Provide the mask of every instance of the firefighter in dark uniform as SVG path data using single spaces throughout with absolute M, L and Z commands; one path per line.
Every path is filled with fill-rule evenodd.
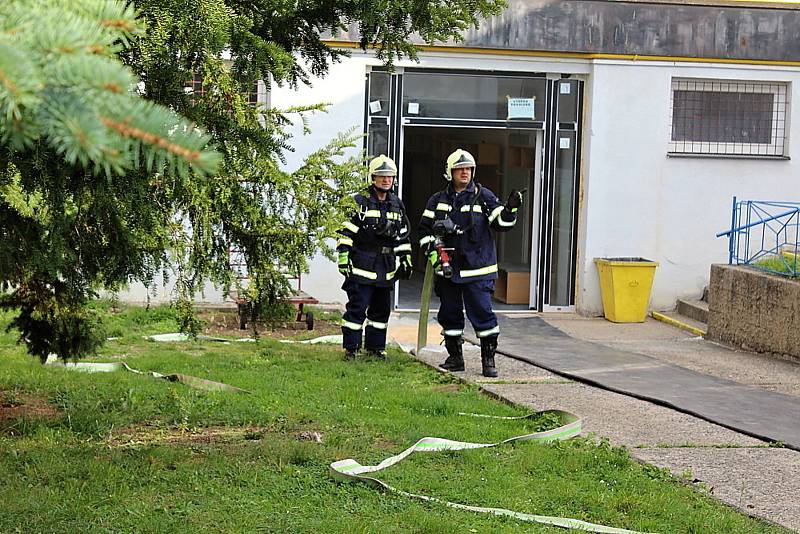
M 347 294 L 348 300 L 342 322 L 343 344 L 346 359 L 353 359 L 362 347 L 362 329 L 366 320 L 364 335 L 364 348 L 368 355 L 385 359 L 386 336 L 391 307 L 391 293 L 393 286 L 398 279 L 408 279 L 412 274 L 411 247 L 409 240 L 410 227 L 405 208 L 401 200 L 391 191 L 397 172 L 396 164 L 384 154 L 371 160 L 368 171 L 372 184 L 364 191 L 353 196 L 358 209 L 339 231 L 340 236 L 337 243 L 338 259 L 338 269 L 346 277 L 342 288 Z
M 428 251 L 429 259 L 436 269 L 435 293 L 441 299 L 437 319 L 443 330 L 448 358 L 439 366 L 450 371 L 464 371 L 463 346 L 464 310 L 481 343 L 482 375 L 488 377 L 496 377 L 495 355 L 499 330 L 497 319 L 491 307 L 491 299 L 498 270 L 495 241 L 491 231 L 507 231 L 515 226 L 518 210 L 522 203 L 522 192 L 512 191 L 504 206 L 495 194 L 475 181 L 475 160 L 469 152 L 459 148 L 448 157 L 445 176 L 450 183 L 444 190 L 434 194 L 429 200 L 422 216 L 419 232 L 421 247 Z M 453 249 L 450 253 L 451 277 L 447 279 L 441 269 L 437 252 L 433 247 L 436 235 L 443 236 L 445 247 Z

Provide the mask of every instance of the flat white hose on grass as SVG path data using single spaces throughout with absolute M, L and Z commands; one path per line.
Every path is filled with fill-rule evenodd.
M 644 534 L 636 531 L 595 524 L 576 519 L 538 515 L 499 508 L 473 506 L 455 503 L 428 496 L 410 493 L 396 488 L 376 478 L 365 475 L 386 469 L 398 463 L 415 452 L 430 452 L 455 451 L 493 447 L 519 441 L 533 441 L 541 443 L 569 439 L 581 434 L 582 420 L 571 413 L 559 410 L 550 410 L 519 417 L 505 417 L 475 414 L 459 414 L 468 416 L 501 419 L 528 419 L 547 414 L 555 414 L 559 419 L 561 426 L 551 430 L 517 436 L 491 444 L 463 442 L 433 437 L 424 437 L 399 454 L 385 459 L 375 466 L 365 466 L 352 459 L 339 460 L 330 464 L 330 472 L 336 480 L 362 482 L 413 499 L 441 504 L 453 508 L 470 511 L 511 517 L 522 521 L 539 523 L 582 531 L 612 534 Z

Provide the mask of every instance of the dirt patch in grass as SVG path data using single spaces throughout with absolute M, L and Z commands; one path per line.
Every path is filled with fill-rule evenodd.
M 243 427 L 215 426 L 196 428 L 148 426 L 134 426 L 116 430 L 107 438 L 106 442 L 109 447 L 134 447 L 146 445 L 166 444 L 185 445 L 208 445 L 224 443 L 243 442 L 249 440 L 257 440 L 264 436 L 265 432 L 261 429 L 253 426 Z
M 393 450 L 399 448 L 398 444 L 393 441 L 383 438 L 375 438 L 372 443 L 374 449 L 381 450 Z
M 456 393 L 460 392 L 460 385 L 456 383 L 457 384 L 448 384 L 436 386 L 432 388 L 433 391 L 439 393 Z
M 10 421 L 23 418 L 34 419 L 56 419 L 60 414 L 57 408 L 49 404 L 46 398 L 42 396 L 20 392 L 13 390 L 0 390 L 0 422 Z
M 138 425 L 115 430 L 107 439 L 106 443 L 110 448 L 127 447 L 135 447 L 162 444 L 185 446 L 227 444 L 232 444 L 258 441 L 270 435 L 277 435 L 264 428 L 253 426 L 240 427 L 222 426 L 213 426 L 198 428 L 172 427 L 165 427 L 153 425 Z M 298 431 L 293 434 L 294 440 L 321 443 L 325 437 L 322 433 L 315 431 Z
M 305 339 L 341 333 L 340 325 L 334 321 L 319 319 L 315 319 L 313 330 L 308 330 L 305 322 L 290 321 L 270 328 L 265 325 L 259 324 L 255 327 L 259 336 L 281 339 L 293 338 L 300 338 Z M 249 322 L 245 330 L 239 329 L 239 317 L 235 310 L 229 311 L 203 311 L 198 313 L 198 318 L 202 320 L 204 325 L 202 333 L 209 336 L 231 338 L 245 338 L 253 336 L 253 328 Z

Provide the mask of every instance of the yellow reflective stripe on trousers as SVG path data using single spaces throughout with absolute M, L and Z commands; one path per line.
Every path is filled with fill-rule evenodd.
M 425 211 L 424 209 L 422 216 L 424 217 L 431 218 L 435 218 L 435 212 L 427 209 Z
M 452 210 L 452 206 L 448 204 L 444 203 L 438 203 L 435 209 L 437 210 L 446 211 L 448 212 Z
M 463 270 L 459 273 L 462 278 L 474 277 L 493 273 L 497 272 L 498 268 L 497 264 L 495 264 L 490 266 L 478 269 L 470 270 Z
M 360 269 L 353 267 L 352 270 L 352 274 L 366 278 L 372 280 L 377 280 L 377 273 Z
M 352 223 L 348 221 L 345 221 L 343 225 L 344 228 L 354 233 L 356 233 L 359 231 L 359 227 Z
M 380 322 L 374 321 L 368 319 L 365 324 L 374 328 L 383 330 L 387 329 L 388 324 Z
M 465 205 L 461 207 L 460 211 L 463 212 L 467 212 L 471 211 L 481 213 L 482 209 L 481 205 Z
M 337 246 L 340 245 L 347 245 L 352 246 L 354 241 L 350 238 L 344 237 L 342 237 L 337 240 Z
M 412 249 L 411 248 L 411 244 L 409 243 L 404 243 L 394 248 L 394 251 L 397 252 L 408 251 L 409 253 Z
M 503 206 L 497 206 L 492 212 L 489 217 L 488 219 L 490 223 L 494 221 L 500 214 L 504 208 Z
M 349 329 L 354 330 L 360 331 L 362 329 L 362 325 L 357 323 L 350 322 L 343 319 L 342 318 L 341 326 Z
M 451 337 L 456 336 L 462 336 L 464 331 L 461 329 L 459 330 L 443 330 L 443 335 Z
M 499 334 L 500 330 L 499 325 L 491 329 L 482 331 L 476 331 L 476 336 L 480 338 L 485 337 L 496 334 Z

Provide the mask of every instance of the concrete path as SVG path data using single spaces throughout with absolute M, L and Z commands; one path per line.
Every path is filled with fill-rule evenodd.
M 499 378 L 490 380 L 480 376 L 480 352 L 477 346 L 465 345 L 466 372 L 456 374 L 467 381 L 479 383 L 485 391 L 536 410 L 560 408 L 583 416 L 585 432 L 609 439 L 613 444 L 626 446 L 634 458 L 668 470 L 726 503 L 754 516 L 800 531 L 800 451 L 771 447 L 765 442 L 664 405 L 582 383 L 517 358 L 498 356 Z M 545 360 L 552 370 L 556 365 L 586 374 L 597 385 L 596 377 L 639 375 L 665 381 L 688 377 L 707 381 L 716 404 L 726 404 L 717 389 L 730 392 L 732 405 L 743 390 L 753 397 L 776 395 L 789 407 L 796 401 L 800 407 L 800 364 L 721 347 L 655 321 L 632 325 L 619 325 L 600 319 L 589 319 L 567 315 L 504 318 L 499 348 L 522 353 L 529 359 Z M 401 344 L 412 345 L 416 338 L 416 316 L 404 315 L 390 320 L 390 335 Z M 435 368 L 446 356 L 443 346 L 437 345 L 439 326 L 431 323 L 429 345 L 418 358 Z M 758 413 L 751 406 L 750 417 L 782 421 L 787 417 L 791 427 L 800 427 L 800 410 L 789 414 Z M 661 389 L 680 396 L 682 389 L 673 385 Z
M 504 317 L 500 321 L 502 340 L 499 350 L 505 354 L 579 381 L 667 406 L 757 438 L 782 443 L 787 447 L 800 451 L 800 397 L 772 391 L 697 371 L 630 350 L 623 350 L 571 337 L 539 317 L 521 318 Z

